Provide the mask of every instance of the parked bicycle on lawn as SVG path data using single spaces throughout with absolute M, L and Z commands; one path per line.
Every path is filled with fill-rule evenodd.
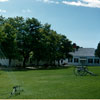
M 84 76 L 88 74 L 92 75 L 93 76 L 98 76 L 92 72 L 88 70 L 87 66 L 75 66 L 74 70 L 74 74 L 77 76 Z

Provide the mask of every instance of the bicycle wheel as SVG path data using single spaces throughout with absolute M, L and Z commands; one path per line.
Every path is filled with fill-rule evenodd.
M 81 68 L 77 70 L 79 75 L 82 76 L 86 75 L 85 74 L 85 70 L 82 68 Z
M 75 67 L 74 70 L 73 70 L 75 75 L 78 76 L 79 75 L 77 69 L 77 67 Z
M 83 67 L 75 67 L 74 72 L 74 73 L 77 77 L 78 75 L 81 76 L 85 76 L 87 73 Z
M 86 67 L 84 67 L 84 72 L 85 70 L 84 76 L 88 74 L 88 68 Z

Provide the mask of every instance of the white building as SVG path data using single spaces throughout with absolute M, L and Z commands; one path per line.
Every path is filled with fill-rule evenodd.
M 69 53 L 74 57 L 69 59 L 68 60 L 68 64 L 77 65 L 81 65 L 82 63 L 80 62 L 84 61 L 84 65 L 97 66 L 99 66 L 100 64 L 100 58 L 95 56 L 95 49 L 93 48 L 80 48 L 74 52 Z

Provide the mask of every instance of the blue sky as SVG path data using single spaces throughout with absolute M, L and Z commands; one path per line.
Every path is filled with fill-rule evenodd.
M 6 17 L 22 16 L 26 18 L 27 17 L 34 17 L 38 19 L 42 24 L 47 23 L 51 24 L 52 27 L 51 28 L 55 30 L 59 33 L 66 35 L 70 40 L 78 44 L 79 46 L 92 48 L 96 48 L 98 43 L 100 40 L 100 0 L 0 0 L 0 15 L 2 15 Z

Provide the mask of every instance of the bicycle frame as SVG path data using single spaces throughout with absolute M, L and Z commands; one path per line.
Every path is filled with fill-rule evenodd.
M 88 74 L 92 75 L 93 76 L 97 76 L 97 75 L 90 71 L 88 69 L 86 66 L 77 66 L 74 68 L 74 72 L 76 76 L 80 75 L 78 76 L 84 76 Z

